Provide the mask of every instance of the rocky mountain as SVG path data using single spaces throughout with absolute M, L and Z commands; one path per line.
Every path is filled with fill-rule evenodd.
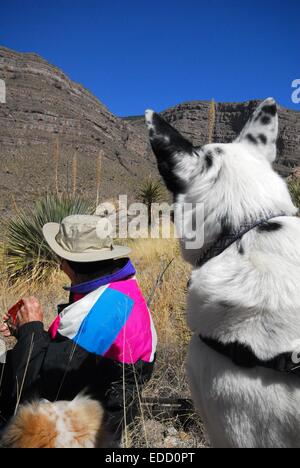
M 104 197 L 114 197 L 121 193 L 127 193 L 128 186 L 131 193 L 137 183 L 151 172 L 156 170 L 153 156 L 147 158 L 148 142 L 130 124 L 115 116 L 89 92 L 82 86 L 71 81 L 65 74 L 35 54 L 19 53 L 0 47 L 0 78 L 6 82 L 6 104 L 0 104 L 0 210 L 8 212 L 13 203 L 23 206 L 33 201 L 40 192 L 56 189 L 56 167 L 58 163 L 58 182 L 60 190 L 73 190 L 73 172 L 76 171 L 78 191 L 95 198 L 97 189 L 96 174 L 100 150 L 103 154 L 100 189 Z
M 102 155 L 101 196 L 106 199 L 115 199 L 119 193 L 128 194 L 132 199 L 139 183 L 150 175 L 157 176 L 155 159 L 150 149 L 143 117 L 117 118 L 104 105 L 82 86 L 73 82 L 60 70 L 35 54 L 18 53 L 0 46 L 0 78 L 6 82 L 7 104 L 0 104 L 0 213 L 10 213 L 13 207 L 30 205 L 40 193 L 55 190 L 57 183 L 60 190 L 72 192 L 75 179 L 77 191 L 95 199 L 97 190 L 97 169 L 100 152 Z M 194 101 L 171 108 L 162 113 L 166 119 L 197 145 L 207 142 L 209 102 Z M 288 175 L 294 166 L 300 166 L 300 113 L 280 107 L 280 136 L 278 142 L 278 154 L 277 169 L 284 175 Z M 214 141 L 226 142 L 232 140 L 240 131 L 258 101 L 216 104 L 216 122 L 214 132 Z

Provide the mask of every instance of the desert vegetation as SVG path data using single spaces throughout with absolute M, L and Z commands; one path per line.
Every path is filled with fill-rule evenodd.
M 207 141 L 209 144 L 213 143 L 215 129 L 216 123 L 216 104 L 214 100 L 215 99 L 211 100 L 211 101 L 208 113 L 208 137 Z
M 159 180 L 155 180 L 152 178 L 148 178 L 138 188 L 136 196 L 138 201 L 146 206 L 148 211 L 148 224 L 150 227 L 152 219 L 152 208 L 153 204 L 162 203 L 160 202 L 166 201 L 167 195 L 163 185 Z
M 17 210 L 16 216 L 4 224 L 4 230 L 6 234 L 3 244 L 3 251 L 6 263 L 6 270 L 10 280 L 14 282 L 26 277 L 31 280 L 43 280 L 56 268 L 57 262 L 54 254 L 44 241 L 42 231 L 43 226 L 49 222 L 59 222 L 68 215 L 77 214 L 88 214 L 93 212 L 92 203 L 83 198 L 75 195 L 61 194 L 48 194 L 36 201 L 34 208 L 27 210 Z
M 146 388 L 141 396 L 141 411 L 135 425 L 127 429 L 124 442 L 124 446 L 177 447 L 191 447 L 200 446 L 204 443 L 201 424 L 196 415 L 190 409 L 185 416 L 177 417 L 176 410 L 173 412 L 157 409 L 153 416 L 153 404 L 147 404 L 147 399 L 156 399 L 159 406 L 159 400 L 166 398 L 170 400 L 180 398 L 186 399 L 190 398 L 185 372 L 185 360 L 189 338 L 189 332 L 186 326 L 185 315 L 185 295 L 189 273 L 189 268 L 181 259 L 177 242 L 166 240 L 139 240 L 130 242 L 133 251 L 132 258 L 138 272 L 138 279 L 146 298 L 153 297 L 151 309 L 158 334 L 158 349 L 156 366 L 153 378 Z M 46 263 L 47 273 L 47 280 L 41 275 L 36 275 L 36 266 L 32 271 L 32 277 L 27 273 L 24 278 L 20 277 L 12 284 L 12 279 L 7 273 L 11 267 L 7 262 L 5 251 L 2 247 L 1 264 L 0 299 L 1 311 L 5 311 L 23 295 L 37 295 L 44 307 L 46 329 L 56 316 L 56 305 L 61 302 L 66 302 L 68 298 L 62 287 L 66 284 L 66 277 L 56 268 L 54 263 Z M 169 267 L 157 285 L 157 280 L 169 264 Z
M 158 350 L 154 376 L 140 396 L 140 413 L 134 425 L 125 429 L 124 447 L 195 447 L 204 445 L 202 426 L 189 401 L 190 397 L 185 371 L 185 361 L 190 334 L 186 326 L 185 311 L 185 298 L 190 269 L 181 259 L 178 242 L 174 239 L 138 239 L 126 241 L 132 249 L 132 259 L 137 269 L 139 282 L 145 296 L 149 301 L 158 336 Z M 14 216 L 2 225 L 3 236 L 0 246 L 0 305 L 2 314 L 21 297 L 28 295 L 36 295 L 43 305 L 46 330 L 55 318 L 57 304 L 66 302 L 69 298 L 63 288 L 66 283 L 66 278 L 58 268 L 57 260 L 42 239 L 42 226 L 49 221 L 59 222 L 65 217 L 73 213 L 89 214 L 95 211 L 96 203 L 76 195 L 76 159 L 73 159 L 72 194 L 60 191 L 56 171 L 54 169 L 54 193 L 40 197 L 33 208 L 22 210 L 16 206 Z M 144 181 L 138 190 L 137 201 L 143 202 L 147 205 L 164 201 L 167 195 L 160 181 L 150 179 Z M 97 179 L 96 196 L 99 203 L 99 194 L 101 154 L 97 162 Z M 55 144 L 54 167 L 59 158 L 58 144 Z M 187 402 L 187 406 L 179 404 L 179 412 L 176 405 L 179 398 Z M 9 347 L 13 346 L 15 340 L 11 339 L 7 343 Z
M 181 259 L 178 242 L 174 239 L 135 239 L 127 242 L 132 249 L 132 259 L 137 269 L 139 282 L 145 296 L 151 302 L 150 306 L 158 334 L 158 350 L 154 376 L 140 396 L 140 413 L 133 426 L 126 428 L 124 439 L 124 447 L 205 447 L 206 443 L 201 422 L 189 404 L 190 395 L 185 370 L 185 362 L 190 334 L 186 324 L 185 307 L 187 284 L 190 274 L 190 267 Z M 42 303 L 45 316 L 45 327 L 48 327 L 55 317 L 57 304 L 66 302 L 69 298 L 63 288 L 67 280 L 57 267 L 56 259 L 45 244 L 42 237 L 42 226 L 49 221 L 60 222 L 65 216 L 76 213 L 88 214 L 94 212 L 99 200 L 100 178 L 102 155 L 99 154 L 96 171 L 97 177 L 95 195 L 96 203 L 76 195 L 77 162 L 74 155 L 72 175 L 71 193 L 65 193 L 59 189 L 57 164 L 59 160 L 59 146 L 57 142 L 54 147 L 54 192 L 38 199 L 33 209 L 23 211 L 15 206 L 15 215 L 1 226 L 3 235 L 0 245 L 0 305 L 2 314 L 23 295 L 36 295 Z M 137 200 L 149 205 L 166 200 L 167 195 L 159 181 L 148 179 L 140 186 L 136 194 Z M 293 200 L 300 207 L 300 181 L 296 173 L 288 181 Z M 208 133 L 208 139 L 212 141 L 215 122 L 215 104 L 211 103 Z M 186 403 L 186 414 L 184 404 L 178 412 L 176 404 L 180 398 Z M 7 346 L 11 346 L 15 343 L 10 339 Z

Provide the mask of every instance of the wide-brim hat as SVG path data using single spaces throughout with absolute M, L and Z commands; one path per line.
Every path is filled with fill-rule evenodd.
M 108 219 L 96 216 L 80 215 L 73 215 L 66 218 L 60 223 L 47 223 L 43 228 L 43 234 L 46 241 L 55 254 L 64 259 L 75 262 L 88 263 L 121 258 L 126 257 L 132 252 L 130 248 L 118 245 L 114 245 L 111 235 L 111 225 Z

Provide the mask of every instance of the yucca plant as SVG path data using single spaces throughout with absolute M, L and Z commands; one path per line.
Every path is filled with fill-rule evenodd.
M 37 280 L 45 279 L 53 269 L 57 267 L 57 258 L 43 239 L 42 229 L 45 224 L 49 222 L 55 222 L 60 223 L 64 217 L 74 214 L 88 214 L 92 213 L 92 208 L 91 203 L 79 196 L 66 195 L 48 194 L 37 201 L 33 209 L 26 211 L 19 211 L 15 219 L 8 222 L 6 226 L 5 253 L 5 258 L 7 270 L 10 280 L 14 281 L 25 275 Z
M 152 214 L 152 205 L 155 203 L 159 203 L 163 200 L 165 193 L 164 189 L 160 181 L 154 180 L 150 178 L 143 183 L 139 188 L 137 194 L 138 200 L 142 203 L 147 206 L 148 212 L 148 222 L 151 226 Z

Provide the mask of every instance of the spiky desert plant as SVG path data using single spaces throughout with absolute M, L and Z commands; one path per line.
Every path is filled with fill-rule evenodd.
M 213 143 L 213 138 L 215 129 L 216 117 L 216 105 L 214 99 L 211 100 L 213 101 L 211 101 L 208 113 L 208 144 Z
M 88 201 L 79 196 L 48 194 L 37 201 L 35 205 L 31 210 L 25 211 L 19 211 L 16 218 L 8 222 L 6 228 L 5 251 L 5 258 L 7 270 L 10 280 L 14 281 L 22 277 L 30 277 L 36 280 L 45 279 L 53 269 L 57 267 L 57 258 L 43 239 L 42 229 L 45 224 L 49 222 L 60 222 L 67 216 L 74 214 L 90 214 L 92 211 L 92 206 Z
M 152 206 L 154 203 L 158 203 L 162 202 L 165 194 L 165 190 L 160 181 L 149 178 L 141 184 L 137 192 L 138 201 L 142 203 L 147 206 L 148 214 L 148 220 L 149 226 L 151 225 L 152 215 Z

